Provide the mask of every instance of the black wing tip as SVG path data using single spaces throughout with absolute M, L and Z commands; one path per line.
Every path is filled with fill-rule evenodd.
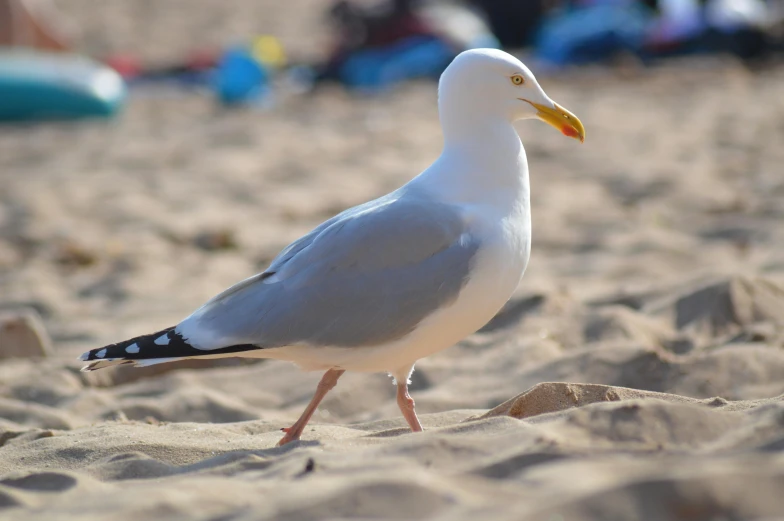
M 262 348 L 259 346 L 248 344 L 233 345 L 217 349 L 201 350 L 194 347 L 176 331 L 174 326 L 154 333 L 133 338 L 116 344 L 112 344 L 86 352 L 79 357 L 79 361 L 89 363 L 81 369 L 87 372 L 115 365 L 133 364 L 137 361 L 148 359 L 169 358 L 195 358 L 211 355 L 228 355 Z
M 97 362 L 112 362 L 118 360 L 127 360 L 129 364 L 134 360 L 148 358 L 158 358 L 165 354 L 164 350 L 165 346 L 155 342 L 165 335 L 167 339 L 173 335 L 168 334 L 175 328 L 171 327 L 154 333 L 137 337 L 121 342 L 90 350 L 79 356 L 78 360 L 82 362 L 95 362 L 83 367 L 84 371 L 96 370 L 102 367 Z M 158 352 L 153 352 L 149 347 L 154 346 L 158 348 Z M 142 347 L 146 347 L 143 351 Z

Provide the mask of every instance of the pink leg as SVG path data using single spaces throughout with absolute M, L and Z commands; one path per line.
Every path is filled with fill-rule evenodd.
M 411 428 L 412 432 L 421 432 L 423 429 L 419 421 L 415 411 L 415 403 L 408 393 L 408 385 L 404 382 L 399 382 L 397 385 L 397 402 L 402 414 Z
M 281 446 L 292 441 L 299 440 L 301 435 L 312 416 L 315 412 L 319 404 L 329 391 L 334 388 L 338 380 L 345 370 L 341 369 L 329 369 L 323 376 L 312 399 L 298 420 L 289 428 L 281 429 L 286 433 L 277 445 Z

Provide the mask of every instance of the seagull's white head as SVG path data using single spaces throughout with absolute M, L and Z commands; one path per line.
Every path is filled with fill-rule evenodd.
M 441 76 L 439 84 L 439 109 L 443 117 L 457 116 L 461 119 L 500 118 L 511 122 L 516 120 L 538 118 L 561 131 L 564 135 L 584 141 L 585 133 L 583 125 L 576 116 L 550 99 L 545 93 L 529 69 L 520 61 L 506 52 L 494 49 L 473 49 L 461 53 L 454 59 Z

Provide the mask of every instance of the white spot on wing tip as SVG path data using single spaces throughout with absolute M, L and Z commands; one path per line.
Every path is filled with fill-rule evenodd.
M 77 358 L 80 361 L 88 361 L 89 359 L 89 352 L 86 352 L 82 354 Z
M 134 354 L 139 352 L 140 348 L 137 343 L 135 343 L 125 348 L 125 351 L 130 354 Z
M 167 345 L 171 342 L 168 336 L 168 333 L 166 333 L 156 339 L 155 339 L 154 343 L 158 345 Z
M 103 349 L 95 353 L 95 356 L 98 358 L 103 358 L 105 357 L 107 353 L 107 349 Z

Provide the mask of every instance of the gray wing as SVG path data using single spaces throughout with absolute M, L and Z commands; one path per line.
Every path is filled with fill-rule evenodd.
M 300 344 L 347 347 L 383 344 L 406 335 L 435 310 L 455 299 L 467 281 L 479 243 L 454 207 L 409 195 L 394 194 L 345 212 L 326 222 L 285 249 L 264 272 L 242 282 L 214 298 L 183 322 L 192 343 L 203 349 L 215 349 L 237 343 L 250 343 L 264 348 Z

